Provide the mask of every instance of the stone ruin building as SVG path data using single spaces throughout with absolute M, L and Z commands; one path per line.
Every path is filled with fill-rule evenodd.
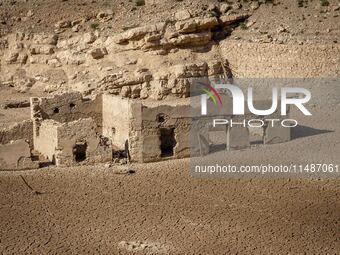
M 193 101 L 199 102 L 199 97 L 191 98 L 182 98 L 164 101 L 132 99 L 110 94 L 101 94 L 91 99 L 85 98 L 78 92 L 70 92 L 49 97 L 31 98 L 31 109 L 33 141 L 31 141 L 32 151 L 57 166 L 73 166 L 81 164 L 90 164 L 112 162 L 115 155 L 119 154 L 129 158 L 130 162 L 149 162 L 167 159 L 182 158 L 193 156 L 203 156 L 209 153 L 211 144 L 209 136 L 213 131 L 223 131 L 227 150 L 243 149 L 250 146 L 250 133 L 248 127 L 212 127 L 210 118 L 201 118 L 199 108 L 193 107 Z M 278 143 L 290 140 L 290 129 L 279 127 L 266 126 L 264 131 L 263 140 L 264 144 Z M 35 160 L 29 149 L 22 152 L 15 152 L 14 156 L 23 153 L 16 162 L 3 162 L 17 169 L 32 168 L 39 167 L 39 161 Z M 0 146 L 0 152 L 9 155 L 18 148 L 18 142 L 5 146 Z M 221 118 L 238 119 L 230 113 L 231 106 L 215 115 Z M 279 118 L 278 114 L 274 113 L 272 117 Z M 252 118 L 249 113 L 246 118 Z
M 147 162 L 209 154 L 211 143 L 210 134 L 215 131 L 198 111 L 192 110 L 192 103 L 196 98 L 190 95 L 190 87 L 195 79 L 202 79 L 204 83 L 232 77 L 228 63 L 219 46 L 219 41 L 227 36 L 233 28 L 245 21 L 252 14 L 231 10 L 220 10 L 213 16 L 193 15 L 185 11 L 177 12 L 172 22 L 163 22 L 132 28 L 114 35 L 101 35 L 98 31 L 75 35 L 18 33 L 10 35 L 0 40 L 0 53 L 4 58 L 0 65 L 3 75 L 0 79 L 1 86 L 8 86 L 22 93 L 30 91 L 43 91 L 51 95 L 43 97 L 32 97 L 30 102 L 18 103 L 17 107 L 31 107 L 31 119 L 0 128 L 0 169 L 6 170 L 33 169 L 50 162 L 58 166 L 68 166 L 111 162 L 118 157 L 125 157 L 131 162 Z M 249 132 L 247 128 L 230 128 L 226 127 L 219 128 L 225 135 L 226 149 L 242 149 L 250 146 Z M 264 144 L 289 141 L 290 137 L 290 129 L 271 128 L 267 127 L 261 136 Z M 225 111 L 221 117 L 230 119 L 236 117 Z
M 181 158 L 190 156 L 190 148 L 188 144 L 189 128 L 189 118 L 186 114 L 190 107 L 188 99 L 180 99 L 168 102 L 160 101 L 141 101 L 108 94 L 98 96 L 92 100 L 84 99 L 79 92 L 73 92 L 48 98 L 31 98 L 32 109 L 34 149 L 58 166 L 70 166 L 80 163 L 92 163 L 111 162 L 115 153 L 124 152 L 127 145 L 130 159 L 134 162 L 147 162 L 160 160 L 164 157 Z

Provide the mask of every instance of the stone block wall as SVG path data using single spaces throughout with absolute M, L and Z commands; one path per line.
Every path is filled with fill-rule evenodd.
M 189 130 L 190 131 L 191 120 L 188 116 L 190 109 L 189 104 L 178 105 L 173 102 L 180 102 L 174 99 L 171 103 L 167 102 L 151 104 L 145 103 L 135 103 L 131 105 L 130 120 L 129 147 L 131 159 L 133 161 L 145 162 L 158 161 L 164 159 L 189 157 L 190 155 Z
M 0 170 L 21 170 L 38 168 L 39 166 L 39 162 L 37 161 L 33 161 L 31 157 L 31 151 L 28 143 L 24 140 L 17 140 L 10 143 L 0 145 Z
M 143 154 L 141 149 L 143 145 L 142 128 L 142 103 L 139 101 L 133 101 L 135 102 L 131 102 L 128 114 L 130 122 L 129 127 L 129 142 L 128 140 L 129 151 L 130 157 L 132 161 L 141 162 L 143 161 Z
M 33 161 L 33 158 L 31 152 L 33 148 L 33 122 L 29 120 L 26 120 L 0 129 L 0 170 L 20 170 L 38 168 L 40 163 L 37 161 Z
M 84 102 L 83 98 L 75 92 L 50 98 L 32 99 L 32 117 L 34 121 L 34 148 L 59 166 L 70 166 L 80 164 L 87 164 L 111 161 L 113 157 L 113 151 L 125 151 L 128 144 L 129 157 L 132 162 L 149 162 L 167 159 L 182 158 L 193 156 L 203 156 L 209 153 L 214 145 L 214 141 L 210 140 L 212 132 L 224 132 L 223 139 L 218 141 L 225 144 L 226 150 L 237 150 L 251 147 L 251 136 L 249 128 L 244 126 L 247 121 L 257 117 L 248 111 L 244 116 L 235 116 L 231 114 L 232 105 L 227 95 L 222 95 L 227 103 L 221 108 L 216 109 L 208 101 L 209 114 L 201 117 L 200 107 L 196 107 L 196 103 L 200 102 L 200 97 L 176 99 L 163 101 L 131 99 L 109 94 L 98 97 L 94 100 Z M 269 127 L 265 122 L 261 135 L 262 143 L 266 144 L 284 142 L 290 140 L 290 128 Z M 212 128 L 212 117 L 228 120 L 229 124 Z M 80 109 L 74 110 L 68 117 L 70 102 L 78 105 Z M 280 118 L 277 111 L 267 118 Z M 90 112 L 87 118 L 81 118 L 86 111 Z M 267 106 L 268 102 L 261 102 L 256 105 Z M 59 108 L 59 113 L 52 112 L 54 108 Z M 98 129 L 98 118 L 100 121 L 101 132 Z M 100 118 L 91 117 L 101 113 Z M 231 121 L 235 122 L 233 126 L 229 125 Z
M 34 149 L 42 154 L 47 159 L 52 162 L 55 162 L 55 159 L 56 149 L 58 145 L 57 138 L 58 140 L 58 135 L 57 130 L 59 123 L 53 120 L 45 120 L 40 123 L 39 124 L 39 131 L 34 137 Z
M 102 96 L 97 96 L 93 100 L 83 98 L 79 92 L 72 92 L 45 98 L 31 98 L 31 115 L 33 122 L 34 149 L 46 157 L 49 161 L 53 162 L 58 166 L 70 166 L 78 164 L 89 163 L 106 162 L 112 160 L 112 146 L 109 138 L 105 138 L 102 134 L 103 116 L 103 109 Z M 114 109 L 118 110 L 118 106 Z
M 56 165 L 63 166 L 71 166 L 79 163 L 84 164 L 89 164 L 107 162 L 112 160 L 112 147 L 109 140 L 105 138 L 96 132 L 96 122 L 90 118 L 82 119 L 66 123 L 60 123 L 57 127 L 57 148 L 55 156 Z
M 104 94 L 102 97 L 102 127 L 103 127 L 102 131 L 103 136 L 108 137 L 112 142 L 115 148 L 120 149 L 124 149 L 124 145 L 129 136 L 129 116 L 130 100 L 126 98 L 122 98 L 118 96 L 106 95 Z
M 112 160 L 112 147 L 109 139 L 105 138 L 96 131 L 96 123 L 91 117 L 86 119 L 80 119 L 72 122 L 60 123 L 53 120 L 46 120 L 42 121 L 39 131 L 39 135 L 35 137 L 34 145 L 36 150 L 44 156 L 50 161 L 54 163 L 58 166 L 71 166 L 79 164 L 89 164 L 107 162 Z
M 11 126 L 0 129 L 0 144 L 5 144 L 9 143 L 13 140 L 18 140 L 23 139 L 27 140 L 31 148 L 33 148 L 33 122 L 30 120 L 26 120 L 21 122 L 11 125 Z
M 214 142 L 210 139 L 214 132 L 224 132 L 223 138 L 217 142 L 221 144 L 225 144 L 225 150 L 237 150 L 249 148 L 251 144 L 250 134 L 251 130 L 247 127 L 247 121 L 256 118 L 256 116 L 247 111 L 245 116 L 233 116 L 231 113 L 231 104 L 227 100 L 227 109 L 215 110 L 205 117 L 196 109 L 191 108 L 189 99 L 177 99 L 175 100 L 159 102 L 155 101 L 147 101 L 131 100 L 129 110 L 129 150 L 132 161 L 143 162 L 148 162 L 157 161 L 165 159 L 190 157 L 191 156 L 203 156 L 211 152 Z M 271 144 L 289 141 L 291 129 L 289 128 L 276 127 L 272 128 L 266 121 L 262 128 L 261 144 Z M 212 116 L 218 119 L 225 119 L 230 120 L 228 125 L 212 127 Z M 267 106 L 270 102 L 260 101 L 256 105 Z M 267 118 L 280 118 L 277 111 Z M 230 125 L 230 121 L 235 121 L 233 126 Z M 214 107 L 207 107 L 211 109 Z
M 80 92 L 68 92 L 70 93 L 57 94 L 52 97 L 34 98 L 31 99 L 31 106 L 32 110 L 33 118 L 37 120 L 38 117 L 41 120 L 47 119 L 51 119 L 61 123 L 69 122 L 77 120 L 81 118 L 86 118 L 90 117 L 95 120 L 97 126 L 97 130 L 101 133 L 102 121 L 102 97 L 98 96 L 92 100 L 91 99 L 83 98 Z

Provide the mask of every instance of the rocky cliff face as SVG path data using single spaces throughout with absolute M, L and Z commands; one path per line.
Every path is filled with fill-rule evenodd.
M 333 76 L 338 74 L 339 30 L 339 3 L 335 1 L 280 1 L 178 1 L 135 1 L 120 3 L 116 1 L 92 3 L 85 1 L 18 1 L 1 1 L 0 20 L 1 35 L 0 40 L 0 85 L 4 88 L 12 87 L 17 91 L 35 93 L 75 90 L 87 95 L 105 92 L 122 95 L 122 97 L 163 99 L 188 96 L 188 86 L 193 78 L 200 77 L 214 79 L 225 75 L 232 76 L 231 68 L 237 77 L 286 77 L 293 73 L 295 77 Z
M 81 33 L 66 37 L 63 33 L 31 33 L 17 32 L 2 38 L 1 85 L 12 87 L 21 92 L 42 90 L 48 92 L 71 90 L 80 91 L 86 95 L 105 91 L 114 94 L 119 94 L 125 97 L 163 99 L 169 97 L 185 97 L 189 95 L 189 89 L 190 79 L 199 77 L 208 78 L 216 78 L 223 75 L 223 69 L 228 70 L 228 64 L 219 54 L 218 47 L 219 41 L 227 36 L 230 30 L 249 17 L 248 13 L 222 15 L 218 10 L 216 17 L 192 17 L 188 11 L 181 11 L 176 14 L 177 20 L 173 22 L 168 21 L 137 27 L 115 35 L 105 36 L 98 31 Z M 67 28 L 72 23 L 64 22 L 58 22 L 57 28 Z M 108 17 L 102 14 L 103 18 Z

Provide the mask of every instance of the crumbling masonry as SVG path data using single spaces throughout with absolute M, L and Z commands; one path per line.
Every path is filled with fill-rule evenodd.
M 1 170 L 25 169 L 38 168 L 41 157 L 57 166 L 69 166 L 110 162 L 118 155 L 126 157 L 132 162 L 148 162 L 194 156 L 203 156 L 213 151 L 212 148 L 213 142 L 211 138 L 215 132 L 222 132 L 223 136 L 220 141 L 224 141 L 226 150 L 237 150 L 251 147 L 251 130 L 242 126 L 228 126 L 212 127 L 211 116 L 237 121 L 240 116 L 233 116 L 231 112 L 231 101 L 228 94 L 222 94 L 222 98 L 225 105 L 222 110 L 207 117 L 201 117 L 200 107 L 196 107 L 200 100 L 200 96 L 162 101 L 133 99 L 110 94 L 104 94 L 98 95 L 93 98 L 85 98 L 77 91 L 55 95 L 51 97 L 31 98 L 31 116 L 32 120 L 17 124 L 8 129 L 0 130 L 1 143 L 0 148 Z M 266 123 L 262 134 L 262 143 L 267 144 L 286 142 L 290 140 L 290 128 L 272 127 Z M 267 108 L 270 102 L 256 102 L 263 108 Z M 267 117 L 281 119 L 280 115 L 276 112 Z M 251 114 L 246 112 L 245 119 L 255 118 Z M 208 101 L 208 109 L 214 109 L 212 102 Z
M 144 100 L 125 98 L 119 96 L 107 94 L 99 95 L 93 99 L 85 99 L 79 92 L 72 92 L 48 98 L 32 98 L 31 103 L 33 126 L 33 133 L 34 149 L 58 166 L 70 166 L 80 164 L 88 164 L 110 162 L 116 152 L 128 150 L 127 155 L 132 162 L 147 162 L 209 154 L 211 143 L 209 134 L 218 130 L 211 127 L 210 119 L 200 117 L 200 109 L 193 107 L 193 102 L 200 97 L 185 98 L 166 101 Z M 250 147 L 249 128 L 239 126 L 235 127 L 223 126 L 221 130 L 225 131 L 225 141 L 227 150 L 242 149 Z M 265 144 L 283 142 L 290 140 L 290 129 L 266 126 L 263 138 Z M 227 108 L 219 113 L 219 117 L 235 119 Z M 252 118 L 249 113 L 245 118 Z

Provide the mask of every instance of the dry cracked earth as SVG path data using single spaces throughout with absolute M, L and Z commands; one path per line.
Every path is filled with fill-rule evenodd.
M 136 175 L 116 175 L 110 170 L 102 170 L 95 167 L 78 169 L 47 169 L 21 173 L 29 184 L 43 194 L 35 195 L 23 183 L 18 174 L 1 174 L 1 246 L 2 254 L 236 254 L 336 254 L 339 250 L 339 223 L 338 182 L 322 180 L 195 180 L 189 176 L 187 160 L 135 167 Z

